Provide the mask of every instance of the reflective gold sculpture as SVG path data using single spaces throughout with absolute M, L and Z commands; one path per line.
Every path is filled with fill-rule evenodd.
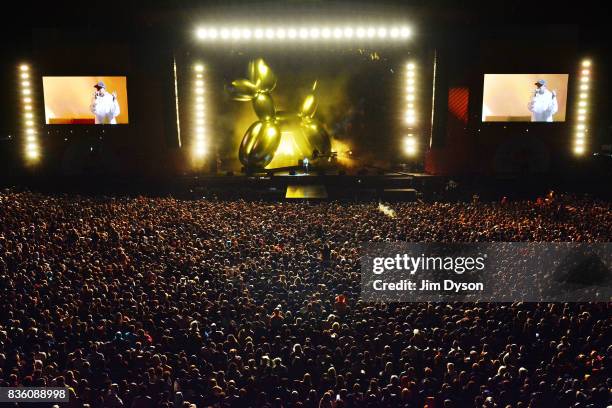
M 276 111 L 271 94 L 276 85 L 277 80 L 276 76 L 263 59 L 259 58 L 250 62 L 248 68 L 248 79 L 240 79 L 233 81 L 228 89 L 233 99 L 240 101 L 252 101 L 253 108 L 259 120 L 253 123 L 246 131 L 239 149 L 239 158 L 242 164 L 248 169 L 262 169 L 272 161 L 281 141 L 281 137 L 292 136 L 299 150 L 300 158 L 306 157 L 311 158 L 315 151 L 324 156 L 331 154 L 331 139 L 319 121 L 314 118 L 317 107 L 317 101 L 314 93 L 316 88 L 316 80 L 313 85 L 311 93 L 307 95 L 302 104 L 299 112 L 295 113 Z

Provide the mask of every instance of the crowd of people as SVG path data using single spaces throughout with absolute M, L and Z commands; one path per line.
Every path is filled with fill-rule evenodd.
M 612 203 L 585 198 L 559 197 L 552 202 L 454 203 L 392 203 L 393 214 L 380 210 L 378 203 L 221 201 L 156 198 L 53 196 L 27 192 L 0 192 L 0 387 L 68 387 L 71 402 L 57 404 L 68 407 L 298 407 L 319 408 L 386 407 L 450 408 L 465 407 L 605 407 L 610 401 L 610 303 L 395 303 L 360 301 L 360 245 L 365 242 L 394 241 L 439 242 L 536 241 L 610 242 L 612 227 Z

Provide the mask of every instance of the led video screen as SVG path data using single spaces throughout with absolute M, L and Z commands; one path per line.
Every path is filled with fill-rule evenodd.
M 45 116 L 46 124 L 53 125 L 67 124 L 71 125 L 118 124 L 128 124 L 128 106 L 126 76 L 44 76 L 43 81 Z
M 215 118 L 211 125 L 215 138 L 217 159 L 223 169 L 239 170 L 244 163 L 269 169 L 296 165 L 300 159 L 317 157 L 316 167 L 324 162 L 337 161 L 348 167 L 366 164 L 388 166 L 389 161 L 398 156 L 397 128 L 402 126 L 402 114 L 405 109 L 405 59 L 383 54 L 380 50 L 348 49 L 343 51 L 306 53 L 290 52 L 241 52 L 221 53 L 214 58 L 210 58 L 204 73 L 208 114 Z M 266 78 L 253 78 L 248 68 L 253 66 L 258 66 L 265 71 Z M 266 147 L 258 135 L 266 132 Z
M 564 122 L 566 117 L 566 107 L 568 80 L 568 74 L 485 74 L 484 81 L 482 116 L 482 122 Z

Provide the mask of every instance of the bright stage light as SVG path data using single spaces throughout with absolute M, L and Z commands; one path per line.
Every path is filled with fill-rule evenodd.
M 403 38 L 407 38 L 411 36 L 411 31 L 409 27 L 402 27 L 400 30 L 400 36 Z
M 205 110 L 206 110 L 204 94 L 204 66 L 200 64 L 195 64 L 194 69 L 196 75 L 193 100 L 194 98 L 194 119 L 195 125 L 193 126 L 192 153 L 196 159 L 203 159 L 207 152 L 206 145 L 206 132 Z M 229 32 L 230 36 L 235 39 L 242 36 L 244 32 L 236 28 Z
M 412 156 L 416 154 L 417 152 L 417 147 L 416 138 L 412 136 L 409 136 L 404 139 L 404 150 L 407 155 Z
M 333 39 L 338 40 L 362 39 L 366 38 L 371 39 L 387 40 L 390 39 L 396 41 L 406 40 L 411 34 L 410 28 L 406 26 L 378 27 L 373 27 L 337 26 L 331 25 L 320 28 L 314 27 L 309 28 L 296 26 L 292 27 L 278 27 L 274 26 L 254 28 L 222 27 L 200 28 L 196 29 L 196 38 L 205 41 L 213 41 L 217 39 L 238 41 L 251 39 L 253 37 L 259 40 L 283 40 L 288 39 L 293 40 L 297 39 L 308 40 L 324 39 L 325 40 Z
M 406 74 L 406 81 L 407 85 L 405 89 L 406 106 L 405 109 L 404 124 L 407 128 L 409 132 L 407 136 L 403 140 L 403 148 L 405 153 L 409 156 L 413 156 L 417 154 L 417 139 L 414 132 L 414 128 L 417 122 L 417 112 L 415 108 L 416 94 L 415 80 L 416 76 L 416 63 L 410 61 L 405 64 Z M 398 29 L 397 33 L 399 36 L 400 30 Z
M 579 91 L 576 113 L 576 124 L 574 134 L 574 145 L 573 152 L 577 155 L 581 155 L 586 152 L 586 137 L 588 133 L 588 120 L 586 107 L 589 96 L 589 86 L 591 70 L 590 68 L 592 64 L 590 60 L 583 60 L 581 63 L 581 67 L 579 70 L 579 83 L 578 87 Z
M 21 109 L 25 119 L 22 128 L 24 144 L 23 145 L 24 156 L 26 160 L 26 163 L 32 164 L 38 159 L 40 154 L 37 133 L 34 120 L 34 113 L 35 108 L 33 104 L 33 98 L 29 96 L 32 94 L 32 82 L 29 80 L 30 76 L 30 67 L 26 64 L 21 64 L 18 68 L 18 77 L 22 80 L 17 84 L 19 84 L 21 92 L 24 97 L 22 98 Z

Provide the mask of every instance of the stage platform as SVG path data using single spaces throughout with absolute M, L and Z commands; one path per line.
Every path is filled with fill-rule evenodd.
M 376 199 L 414 201 L 423 194 L 441 189 L 447 181 L 445 177 L 434 176 L 422 173 L 386 172 L 361 172 L 357 174 L 347 174 L 339 172 L 327 172 L 323 173 L 312 171 L 294 170 L 287 171 L 260 173 L 247 175 L 243 174 L 237 175 L 230 173 L 211 175 L 194 176 L 183 180 L 189 184 L 188 190 L 196 195 L 216 195 L 220 196 L 233 195 L 258 196 L 262 198 L 279 199 L 369 199 Z M 303 197 L 299 197 L 299 192 L 322 191 L 326 193 L 307 194 Z

